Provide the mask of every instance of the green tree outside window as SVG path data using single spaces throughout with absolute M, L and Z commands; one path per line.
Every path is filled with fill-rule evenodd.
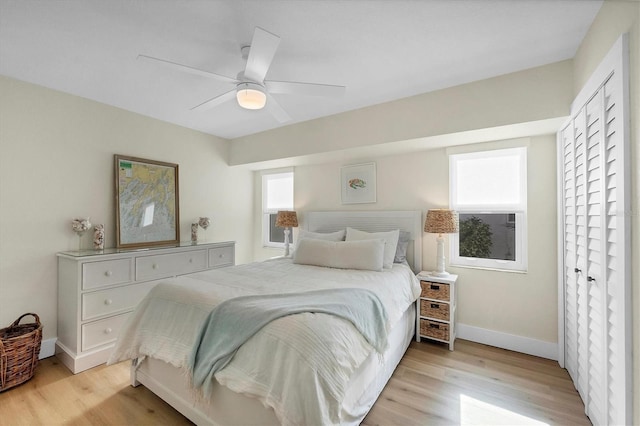
M 492 232 L 489 225 L 485 223 L 474 215 L 470 218 L 459 222 L 459 255 L 465 257 L 486 258 L 490 257 L 492 244 Z

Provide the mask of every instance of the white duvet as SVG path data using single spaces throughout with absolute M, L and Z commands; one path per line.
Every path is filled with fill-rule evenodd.
M 184 368 L 201 325 L 213 307 L 223 300 L 243 295 L 297 292 L 339 287 L 366 288 L 377 294 L 388 313 L 388 330 L 396 323 L 410 304 L 419 297 L 421 286 L 408 266 L 394 264 L 392 269 L 379 272 L 344 270 L 294 264 L 286 258 L 187 275 L 158 284 L 139 305 L 122 330 L 109 363 L 148 356 L 167 362 L 178 368 Z M 231 362 L 215 375 L 216 381 L 234 391 L 257 398 L 265 405 L 272 408 L 283 425 L 308 424 L 343 424 L 341 406 L 351 377 L 373 349 L 350 322 L 327 314 L 304 313 L 285 317 L 272 322 L 263 328 L 240 348 Z

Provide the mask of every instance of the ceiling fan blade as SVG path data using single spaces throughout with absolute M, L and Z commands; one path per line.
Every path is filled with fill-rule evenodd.
M 343 96 L 346 90 L 345 86 L 332 85 L 311 83 L 279 81 L 265 81 L 264 83 L 267 90 L 273 93 L 288 94 L 312 96 L 335 97 L 339 97 Z
M 287 122 L 292 120 L 291 116 L 285 111 L 282 107 L 274 98 L 274 97 L 267 93 L 267 98 L 266 107 L 270 113 L 274 116 L 278 122 L 282 123 Z
M 236 97 L 236 89 L 234 89 L 215 97 L 208 100 L 190 109 L 193 111 L 202 111 L 210 109 L 215 107 Z
M 280 42 L 280 37 L 264 30 L 256 26 L 254 33 L 244 73 L 245 77 L 255 82 L 262 83 L 267 73 Z
M 142 60 L 154 63 L 160 63 L 166 66 L 182 71 L 197 75 L 215 79 L 227 82 L 237 83 L 239 81 L 234 78 L 231 78 L 226 76 L 203 70 L 191 67 L 166 60 L 145 55 L 140 54 L 137 58 L 138 60 Z

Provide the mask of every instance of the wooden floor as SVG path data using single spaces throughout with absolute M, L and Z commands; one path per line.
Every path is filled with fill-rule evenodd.
M 477 424 L 494 425 L 501 424 L 590 425 L 589 419 L 584 414 L 584 407 L 566 372 L 555 362 L 457 339 L 455 351 L 451 352 L 439 344 L 413 342 L 378 400 L 362 425 L 468 425 Z M 56 358 L 42 360 L 33 379 L 19 387 L 0 393 L 0 425 L 190 425 L 189 421 L 142 386 L 135 388 L 129 387 L 129 368 L 127 362 L 108 367 L 100 366 L 73 376 Z

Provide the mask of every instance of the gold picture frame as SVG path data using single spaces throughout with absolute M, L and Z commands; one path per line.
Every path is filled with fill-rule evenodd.
M 178 245 L 180 241 L 179 198 L 179 169 L 177 164 L 120 155 L 114 155 L 115 173 L 116 223 L 116 248 L 139 248 L 169 245 Z

